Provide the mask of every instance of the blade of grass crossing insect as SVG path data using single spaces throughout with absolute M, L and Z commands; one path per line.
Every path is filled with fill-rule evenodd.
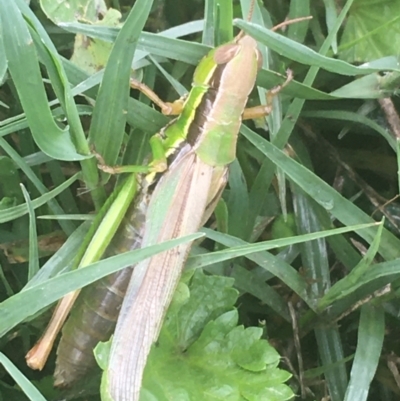
M 351 202 L 346 199 L 322 180 L 300 164 L 292 159 L 269 142 L 259 136 L 242 124 L 241 133 L 275 164 L 284 170 L 286 175 L 312 198 L 331 214 L 344 224 L 347 225 L 357 224 L 361 222 L 371 222 L 373 220 Z M 382 240 L 379 252 L 385 259 L 390 260 L 394 259 L 400 256 L 400 241 L 392 234 L 384 228 L 382 236 Z M 375 236 L 375 228 L 364 230 L 358 234 L 371 244 Z
M 0 303 L 0 337 L 27 318 L 48 306 L 63 296 L 77 289 L 90 284 L 99 279 L 138 262 L 183 243 L 190 242 L 201 237 L 203 234 L 197 233 L 141 249 L 125 253 L 90 265 L 82 269 L 78 269 L 58 276 L 20 292 L 12 297 Z M 46 294 L 45 298 L 42 294 Z
M 385 326 L 384 311 L 381 307 L 377 307 L 373 305 L 366 305 L 361 308 L 360 320 L 358 328 L 358 336 L 357 347 L 351 371 L 351 378 L 345 396 L 344 401 L 366 401 L 370 388 L 370 384 L 375 374 L 380 358 L 382 351 L 383 342 L 385 334 Z
M 123 184 L 118 187 L 107 200 L 98 213 L 95 220 L 88 231 L 84 238 L 80 248 L 74 258 L 72 269 L 83 268 L 90 264 L 98 261 L 103 255 L 120 225 L 121 222 L 136 193 L 137 185 L 136 175 L 130 174 Z M 54 311 L 51 319 L 39 342 L 29 351 L 26 358 L 28 366 L 38 369 L 42 369 L 49 355 L 49 353 L 58 333 L 64 324 L 80 292 L 80 289 L 69 293 L 58 303 Z
M 152 6 L 153 0 L 138 0 L 132 8 L 123 26 L 120 31 L 112 49 L 104 74 L 103 81 L 98 94 L 95 108 L 93 112 L 92 121 L 89 134 L 90 141 L 95 145 L 97 151 L 103 156 L 106 163 L 110 165 L 115 164 L 122 141 L 124 133 L 126 121 L 126 110 L 128 109 L 129 87 L 129 80 L 131 68 L 131 64 L 140 34 L 146 21 Z
M 84 267 L 86 265 L 94 262 L 100 259 L 111 241 L 119 226 L 128 208 L 133 200 L 137 190 L 137 181 L 135 175 L 131 174 L 126 180 L 115 199 L 107 210 L 91 240 L 80 262 L 80 266 Z
M 320 327 L 315 329 L 318 347 L 318 352 L 323 365 L 328 366 L 333 364 L 335 368 L 325 369 L 325 376 L 328 384 L 329 392 L 333 401 L 339 401 L 343 399 L 347 385 L 347 375 L 345 363 L 338 363 L 344 359 L 344 354 L 339 331 L 336 324 L 326 328 Z M 302 265 L 306 267 L 306 273 L 310 283 L 312 302 L 316 305 L 318 300 L 331 285 L 330 280 L 329 267 L 326 243 L 324 239 L 305 242 L 301 244 Z M 314 204 L 311 199 L 304 194 L 300 189 L 293 188 L 292 193 L 294 197 L 294 208 L 298 233 L 308 233 L 322 230 L 317 216 L 313 208 L 320 206 Z
M 20 184 L 26 203 L 28 209 L 29 219 L 29 259 L 28 276 L 27 281 L 29 282 L 39 270 L 38 240 L 37 238 L 36 225 L 35 214 L 29 194 L 25 188 L 23 184 Z
M 32 401 L 46 401 L 46 400 L 37 389 L 20 371 L 3 353 L 0 353 L 0 363 L 13 379 L 17 385 L 21 388 L 25 395 Z

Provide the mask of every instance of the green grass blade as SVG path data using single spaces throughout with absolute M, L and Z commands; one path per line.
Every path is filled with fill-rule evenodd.
M 384 309 L 370 305 L 366 305 L 361 308 L 360 322 L 358 329 L 358 339 L 356 352 L 351 372 L 351 378 L 345 396 L 344 401 L 366 401 L 368 396 L 371 382 L 374 377 L 380 359 L 385 333 Z
M 43 152 L 54 158 L 61 160 L 80 160 L 84 157 L 77 153 L 67 130 L 60 129 L 53 120 L 47 100 L 47 96 L 43 84 L 36 52 L 32 44 L 32 38 L 16 2 L 8 3 L 0 2 L 0 15 L 3 16 L 2 21 L 2 35 L 10 73 L 19 95 L 19 99 L 29 122 L 31 130 L 36 142 Z M 26 84 L 26 76 L 30 78 L 29 85 Z
M 28 279 L 29 282 L 33 276 L 38 272 L 39 268 L 38 242 L 37 235 L 35 215 L 31 200 L 29 194 L 22 183 L 21 188 L 24 196 L 28 211 L 29 217 L 29 256 Z
M 107 164 L 114 165 L 120 150 L 125 129 L 126 119 L 126 111 L 128 107 L 129 89 L 129 81 L 131 69 L 131 64 L 140 33 L 146 21 L 152 5 L 153 1 L 149 0 L 138 0 L 133 7 L 128 16 L 115 42 L 108 61 L 93 113 L 89 134 L 90 141 L 94 144 L 96 151 L 100 153 Z
M 70 271 L 74 261 L 71 255 L 76 255 L 84 240 L 85 236 L 89 229 L 91 222 L 86 222 L 88 223 L 81 224 L 68 238 L 62 246 L 40 269 L 36 275 L 28 282 L 24 288 L 24 290 L 41 284 L 47 280 L 55 276 L 61 272 Z
M 205 2 L 204 21 L 204 27 L 202 37 L 202 42 L 204 45 L 213 46 L 215 38 L 214 15 L 215 7 L 214 9 L 215 0 L 206 0 Z
M 326 368 L 324 373 L 332 400 L 342 401 L 347 385 L 347 373 L 344 363 L 340 363 L 344 358 L 344 353 L 338 326 L 334 324 L 329 327 L 325 327 L 317 326 L 314 331 L 317 340 L 318 350 L 323 366 L 335 365 L 330 369 Z M 314 301 L 318 300 L 330 286 L 330 275 L 326 242 L 323 238 L 305 242 L 300 245 L 302 260 L 302 265 L 306 267 L 306 276 L 310 284 L 309 289 L 312 294 L 311 297 Z M 307 233 L 322 230 L 315 210 L 320 206 L 315 203 L 299 189 L 293 188 L 294 204 L 294 208 L 298 233 Z
M 286 175 L 301 188 L 312 198 L 331 214 L 344 224 L 347 225 L 359 224 L 360 222 L 371 223 L 372 219 L 352 203 L 346 199 L 326 183 L 303 166 L 292 159 L 269 142 L 257 135 L 247 127 L 242 125 L 241 131 L 243 135 L 277 166 L 283 169 Z M 400 256 L 400 241 L 392 234 L 384 228 L 382 236 L 382 240 L 379 252 L 385 259 L 390 260 Z M 358 234 L 371 244 L 375 236 L 375 229 L 369 228 Z
M 373 67 L 368 66 L 355 66 L 340 60 L 324 56 L 316 52 L 308 47 L 287 38 L 270 30 L 262 28 L 261 26 L 256 25 L 239 20 L 236 20 L 235 25 L 244 30 L 257 40 L 264 44 L 282 56 L 303 64 L 315 66 L 338 74 L 350 76 L 370 74 L 374 72 L 378 72 L 383 69 L 391 71 L 400 71 L 395 57 L 388 57 L 382 60 L 380 64 Z
M 344 362 L 344 352 L 342 346 L 341 339 L 337 324 L 332 324 L 332 326 L 324 327 L 318 327 L 314 330 L 319 352 L 318 353 L 322 363 L 322 367 L 328 385 L 329 391 L 332 401 L 342 401 L 346 390 L 348 380 Z
M 379 227 L 378 231 L 367 252 L 360 262 L 354 267 L 348 275 L 341 280 L 335 283 L 335 284 L 318 302 L 320 310 L 326 309 L 329 305 L 353 292 L 360 287 L 361 278 L 371 266 L 378 250 L 381 239 L 383 224 Z
M 263 251 L 289 245 L 326 237 L 332 235 L 354 230 L 361 226 L 349 227 L 301 235 L 295 237 L 285 238 L 253 244 L 249 244 L 234 237 L 228 235 L 215 232 L 207 229 L 203 229 L 209 238 L 224 245 L 232 248 L 208 254 L 200 255 L 195 256 L 189 259 L 187 267 L 198 268 L 203 267 L 245 255 L 248 259 L 253 261 L 279 278 L 302 298 L 312 309 L 315 308 L 315 301 L 308 295 L 308 285 L 305 279 L 291 266 L 287 264 L 280 259 L 267 252 L 261 252 Z M 255 253 L 260 251 L 260 254 Z
M 215 3 L 216 16 L 218 20 L 215 24 L 216 28 L 214 46 L 218 46 L 222 44 L 230 41 L 233 39 L 232 28 L 233 11 L 232 4 L 232 0 L 216 0 Z
M 66 188 L 68 187 L 80 177 L 79 173 L 66 180 L 63 184 L 56 188 L 33 200 L 32 203 L 33 208 L 35 209 L 49 202 L 53 199 Z M 26 204 L 22 204 L 5 210 L 0 210 L 0 223 L 11 221 L 16 219 L 27 214 L 28 212 L 28 208 Z
M 49 305 L 68 293 L 91 283 L 114 272 L 137 263 L 140 261 L 150 257 L 157 253 L 165 251 L 183 243 L 190 242 L 203 236 L 204 234 L 197 233 L 138 250 L 132 251 L 92 264 L 84 268 L 63 274 L 49 280 L 44 283 L 33 286 L 9 298 L 0 304 L 0 337 L 27 318 Z
M 21 372 L 3 353 L 0 353 L 0 363 L 13 379 L 31 401 L 46 401 L 46 400 L 37 389 Z

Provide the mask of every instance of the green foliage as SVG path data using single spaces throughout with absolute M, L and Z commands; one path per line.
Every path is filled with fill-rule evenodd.
M 257 2 L 252 21 L 234 20 L 225 10 L 219 17 L 213 0 L 203 2 L 182 0 L 136 1 L 134 12 L 130 1 L 107 1 L 119 10 L 106 10 L 106 2 L 86 0 L 64 1 L 30 1 L 0 1 L 0 351 L 0 358 L 0 400 L 44 400 L 36 385 L 48 400 L 70 398 L 98 400 L 98 394 L 83 396 L 84 385 L 64 395 L 49 388 L 55 358 L 41 373 L 33 373 L 25 366 L 24 355 L 39 337 L 46 319 L 34 320 L 41 312 L 64 294 L 178 243 L 163 244 L 103 260 L 81 271 L 69 272 L 72 256 L 78 253 L 90 222 L 80 226 L 72 217 L 92 221 L 92 210 L 99 210 L 111 185 L 103 186 L 109 177 L 100 175 L 90 149 L 93 145 L 110 163 L 141 163 L 148 152 L 148 138 L 168 122 L 144 97 L 129 92 L 128 79 L 132 71 L 164 97 L 173 100 L 190 89 L 193 68 L 214 43 L 231 37 L 231 26 L 243 29 L 259 41 L 264 63 L 256 82 L 260 89 L 250 96 L 250 105 L 265 103 L 265 91 L 284 81 L 287 67 L 293 69 L 294 79 L 273 102 L 273 113 L 254 132 L 252 123 L 242 126 L 236 160 L 231 166 L 230 181 L 217 215 L 218 232 L 205 228 L 206 240 L 192 253 L 187 266 L 199 269 L 193 277 L 183 278 L 145 373 L 142 399 L 208 399 L 283 400 L 292 396 L 286 380 L 297 394 L 303 393 L 306 401 L 329 397 L 333 401 L 396 400 L 399 394 L 386 364 L 387 354 L 397 351 L 400 240 L 397 203 L 386 205 L 399 191 L 398 143 L 384 103 L 374 101 L 397 93 L 399 84 L 398 48 L 400 0 L 360 0 L 311 2 L 307 0 Z M 275 236 L 271 220 L 286 213 L 294 219 L 289 238 L 264 242 Z M 69 239 L 50 259 L 41 259 L 41 238 L 52 244 L 61 229 Z M 291 362 L 293 377 L 278 367 L 279 356 L 256 326 L 265 320 L 270 342 Z M 290 26 L 287 30 L 269 31 L 273 24 L 309 14 L 314 18 Z M 240 18 L 248 14 L 249 0 L 233 3 L 234 17 Z M 296 309 L 298 332 L 288 307 L 288 299 Z M 384 215 L 385 226 L 365 226 Z M 32 222 L 34 216 L 51 216 L 53 220 L 37 219 L 35 231 Z M 231 1 L 221 1 L 220 7 L 231 11 Z M 121 23 L 109 20 L 110 15 L 121 15 Z M 23 183 L 29 195 L 23 198 L 19 183 Z M 71 54 L 80 62 L 78 66 L 69 60 Z M 274 185 L 273 177 L 277 172 L 280 180 Z M 201 269 L 217 276 L 204 276 Z M 291 352 L 298 340 L 301 347 Z M 41 269 L 31 280 L 37 265 Z M 105 64 L 106 71 L 96 71 Z
M 398 54 L 398 48 L 396 44 L 400 40 L 399 17 L 398 12 L 400 5 L 399 0 L 382 0 L 378 2 L 373 0 L 356 0 L 352 6 L 346 26 L 341 39 L 340 50 L 341 58 L 349 62 L 363 62 Z M 387 40 L 389 31 L 390 35 L 391 40 Z
M 294 394 L 286 384 L 282 384 L 292 376 L 287 372 L 277 368 L 281 357 L 266 340 L 262 339 L 262 328 L 238 326 L 238 312 L 233 307 L 237 299 L 238 292 L 232 288 L 233 279 L 215 276 L 206 276 L 201 270 L 189 271 L 181 281 L 168 312 L 157 343 L 153 347 L 145 371 L 140 401 L 153 400 L 173 400 L 180 399 L 201 401 L 206 400 L 244 400 L 255 401 L 264 399 L 282 401 L 292 398 Z M 109 349 L 103 345 L 96 348 L 96 356 L 104 370 Z M 193 274 L 189 284 L 185 284 Z

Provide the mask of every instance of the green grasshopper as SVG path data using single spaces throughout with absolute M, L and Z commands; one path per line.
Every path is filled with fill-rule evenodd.
M 257 73 L 261 66 L 262 59 L 255 40 L 241 32 L 232 42 L 213 49 L 200 63 L 194 74 L 192 90 L 184 101 L 165 105 L 147 88 L 134 82 L 130 83 L 141 90 L 160 106 L 165 114 L 181 114 L 150 140 L 154 158 L 148 167 L 131 170 L 136 172 L 150 171 L 140 182 L 142 190 L 128 212 L 133 219 L 128 217 L 120 229 L 118 237 L 134 222 L 133 234 L 120 244 L 120 240 L 115 240 L 119 251 L 139 245 L 143 247 L 198 231 L 213 211 L 227 182 L 228 166 L 236 157 L 236 142 L 242 120 L 268 114 L 270 110 L 269 105 L 245 109 L 247 99 L 254 86 Z M 120 314 L 112 346 L 108 370 L 105 374 L 106 391 L 114 401 L 138 400 L 143 370 L 151 345 L 157 338 L 164 315 L 183 269 L 191 245 L 183 245 L 170 251 L 159 254 L 135 267 Z M 70 368 L 80 374 L 85 373 L 90 364 L 77 369 L 76 354 L 80 352 L 80 338 L 72 350 L 67 345 L 73 321 L 66 324 L 60 346 L 56 372 L 58 384 L 67 385 L 76 379 Z M 124 294 L 129 271 L 122 276 L 114 275 L 118 282 L 123 282 L 121 287 L 112 287 L 112 291 L 120 293 L 120 301 Z M 121 193 L 128 192 L 132 185 L 129 180 Z M 271 95 L 276 94 L 282 86 L 273 89 Z M 80 353 L 83 364 L 85 351 Z M 103 301 L 99 298 L 98 304 L 103 307 Z M 282 87 L 291 80 L 290 75 Z M 138 216 L 142 224 L 136 225 Z M 74 320 L 85 319 L 82 315 Z M 105 338 L 94 338 L 95 342 Z M 112 330 L 112 324 L 105 332 Z M 89 334 L 82 331 L 82 336 Z
M 214 209 L 226 184 L 229 164 L 235 160 L 237 139 L 242 119 L 268 114 L 271 109 L 267 106 L 245 109 L 248 97 L 253 89 L 258 71 L 261 67 L 262 59 L 255 40 L 242 32 L 232 42 L 218 47 L 202 59 L 195 72 L 191 91 L 185 100 L 180 116 L 152 138 L 154 150 L 158 144 L 164 151 L 165 159 L 177 149 L 172 162 L 155 186 L 147 209 L 142 242 L 142 247 L 196 232 L 208 218 Z M 155 256 L 135 266 L 118 320 L 111 348 L 109 364 L 103 378 L 104 398 L 116 401 L 133 401 L 139 399 L 142 375 L 151 346 L 157 339 L 165 313 L 180 277 L 191 245 L 186 244 Z M 280 90 L 281 86 L 272 91 L 272 96 Z M 284 86 L 292 79 L 289 74 Z

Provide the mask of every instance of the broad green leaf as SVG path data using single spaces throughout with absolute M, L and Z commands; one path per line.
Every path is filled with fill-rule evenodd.
M 105 1 L 101 0 L 61 0 L 57 1 L 47 0 L 40 0 L 40 2 L 42 9 L 50 20 L 51 20 L 56 24 L 60 22 L 67 22 L 80 20 L 93 21 L 91 22 L 97 21 L 99 14 L 105 14 L 107 10 Z
M 380 58 L 399 54 L 398 44 L 400 40 L 400 17 L 399 13 L 400 5 L 400 0 L 355 0 L 349 12 L 347 21 L 341 38 L 340 47 L 340 58 L 350 63 L 360 63 Z
M 91 75 L 104 68 L 108 59 L 112 48 L 112 44 L 99 40 L 93 40 L 82 34 L 77 34 L 75 38 L 74 51 L 71 60 L 74 63 L 79 67 L 86 71 Z M 121 15 L 117 10 L 109 9 L 100 21 L 96 21 L 94 25 L 107 26 L 114 26 L 120 24 Z

